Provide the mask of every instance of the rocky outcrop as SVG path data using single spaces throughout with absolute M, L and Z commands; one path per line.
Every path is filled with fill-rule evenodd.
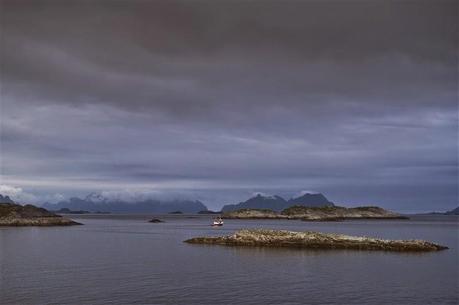
M 336 234 L 313 232 L 299 232 L 272 230 L 241 230 L 231 235 L 218 237 L 197 237 L 185 241 L 186 243 L 195 244 L 207 244 L 231 246 L 280 247 L 285 247 L 309 249 L 333 249 L 389 251 L 408 252 L 414 252 L 437 251 L 447 249 L 447 247 L 421 240 L 388 240 L 364 237 L 360 237 Z
M 148 221 L 150 223 L 161 223 L 165 222 L 161 220 L 156 218 L 154 218 Z
M 169 214 L 183 214 L 183 212 L 181 211 L 171 211 L 173 212 L 169 212 Z
M 24 205 L 24 206 L 16 204 L 0 203 L 0 226 L 60 226 L 77 225 L 81 224 L 56 214 L 50 212 L 45 209 L 36 207 L 32 205 Z
M 408 219 L 408 218 L 399 214 L 377 207 L 362 207 L 348 208 L 336 206 L 316 207 L 295 206 L 285 209 L 280 213 L 266 209 L 243 209 L 231 212 L 223 213 L 222 217 L 228 219 L 298 219 L 306 221 L 336 221 L 350 219 Z

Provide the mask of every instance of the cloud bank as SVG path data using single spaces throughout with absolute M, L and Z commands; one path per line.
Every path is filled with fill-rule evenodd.
M 104 1 L 5 1 L 1 15 L 2 43 L 0 49 L 1 79 L 1 183 L 18 186 L 40 196 L 48 194 L 83 195 L 93 191 L 145 190 L 149 192 L 198 194 L 212 208 L 244 199 L 253 192 L 290 193 L 306 188 L 323 192 L 335 202 L 370 202 L 401 210 L 447 209 L 457 205 L 457 85 L 458 5 L 456 1 L 374 1 L 345 3 L 310 1 Z

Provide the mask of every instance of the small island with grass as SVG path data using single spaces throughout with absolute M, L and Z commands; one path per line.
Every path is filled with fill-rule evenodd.
M 231 235 L 214 237 L 196 237 L 183 241 L 192 244 L 202 244 L 232 246 L 271 247 L 285 247 L 305 249 L 313 249 L 330 250 L 334 249 L 353 250 L 360 250 L 408 252 L 421 252 L 436 251 L 448 249 L 447 247 L 426 241 L 420 240 L 389 240 L 366 237 L 360 237 L 338 234 L 314 232 L 298 232 L 279 230 L 267 230 L 254 229 L 250 230 L 240 230 Z
M 285 209 L 280 212 L 278 212 L 268 209 L 242 209 L 223 213 L 221 218 L 232 219 L 297 219 L 305 221 L 338 221 L 352 219 L 408 219 L 408 217 L 374 206 L 349 208 L 336 206 L 311 207 L 296 205 Z
M 79 225 L 81 224 L 57 214 L 50 212 L 46 209 L 37 207 L 29 204 L 23 206 L 15 203 L 0 203 L 0 226 L 62 226 Z

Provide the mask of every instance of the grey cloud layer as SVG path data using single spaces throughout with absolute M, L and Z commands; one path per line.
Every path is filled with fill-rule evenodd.
M 370 1 L 366 2 L 266 1 L 3 1 L 1 61 L 2 101 L 2 179 L 5 183 L 34 187 L 34 181 L 40 178 L 48 189 L 84 191 L 99 184 L 103 187 L 145 187 L 173 189 L 200 189 L 216 207 L 233 191 L 235 200 L 252 191 L 284 191 L 314 188 L 330 194 L 335 201 L 372 200 L 401 209 L 431 209 L 437 205 L 448 207 L 457 203 L 457 3 L 453 1 Z

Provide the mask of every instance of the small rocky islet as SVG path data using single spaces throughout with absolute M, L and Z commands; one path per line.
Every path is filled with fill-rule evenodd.
M 152 223 L 163 223 L 164 221 L 160 219 L 156 218 L 152 218 L 154 219 L 151 219 L 147 222 Z
M 296 205 L 287 208 L 279 212 L 268 209 L 242 209 L 223 213 L 221 218 L 230 219 L 296 219 L 306 221 L 338 221 L 350 219 L 408 219 L 408 217 L 374 206 L 348 208 L 339 206 L 334 206 L 312 207 Z
M 331 250 L 335 249 L 348 250 L 390 251 L 401 252 L 423 252 L 438 251 L 448 249 L 447 247 L 426 241 L 420 240 L 389 240 L 366 237 L 360 237 L 338 234 L 314 232 L 299 232 L 280 230 L 269 230 L 254 229 L 250 230 L 240 230 L 231 235 L 226 236 L 208 237 L 196 237 L 183 241 L 192 244 L 203 244 L 214 245 L 237 246 L 266 247 L 284 247 L 304 249 Z
M 81 224 L 72 220 L 57 214 L 50 212 L 46 209 L 37 207 L 29 204 L 23 206 L 15 203 L 6 202 L 4 203 L 0 203 L 0 226 L 62 226 L 81 225 Z

